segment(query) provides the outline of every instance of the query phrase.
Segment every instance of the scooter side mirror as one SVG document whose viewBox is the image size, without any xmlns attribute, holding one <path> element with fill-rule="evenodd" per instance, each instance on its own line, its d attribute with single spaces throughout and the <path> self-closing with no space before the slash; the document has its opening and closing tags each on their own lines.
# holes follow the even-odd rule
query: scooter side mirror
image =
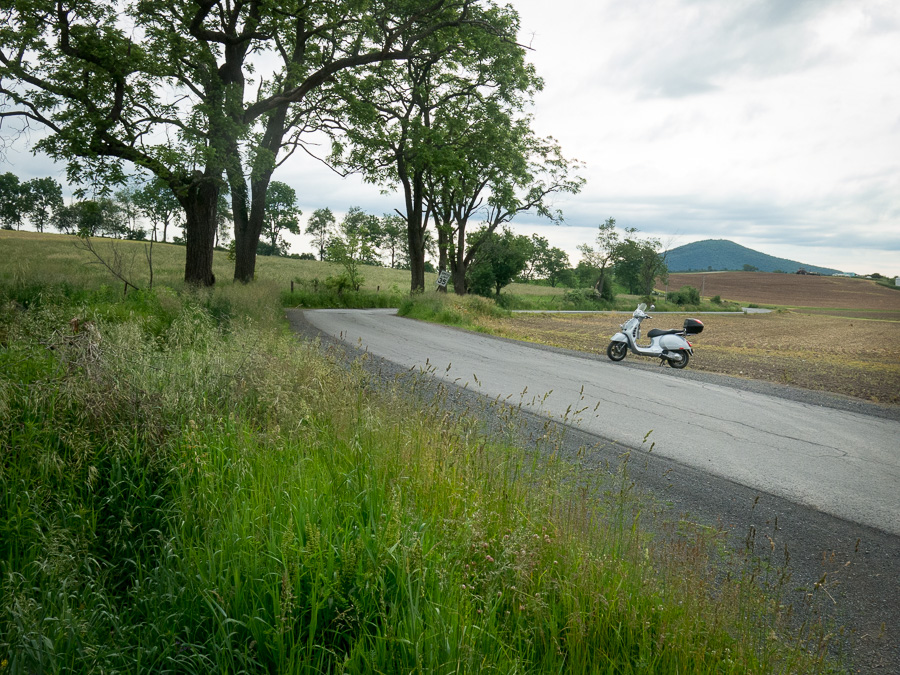
<svg viewBox="0 0 900 675">
<path fill-rule="evenodd" d="M 649 308 L 650 310 L 654 310 L 655 309 L 655 305 L 653 304 L 651 304 Z"/>
</svg>

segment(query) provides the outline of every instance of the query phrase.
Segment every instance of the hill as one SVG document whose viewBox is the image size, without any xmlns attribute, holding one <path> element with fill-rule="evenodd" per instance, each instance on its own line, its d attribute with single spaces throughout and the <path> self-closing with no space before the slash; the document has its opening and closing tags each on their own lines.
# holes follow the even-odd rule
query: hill
<svg viewBox="0 0 900 675">
<path fill-rule="evenodd" d="M 780 272 L 793 273 L 802 268 L 809 272 L 826 275 L 837 274 L 839 270 L 811 265 L 772 256 L 740 245 L 728 240 L 705 240 L 678 247 L 667 252 L 666 261 L 670 272 L 713 271 L 743 271 L 746 264 L 763 272 Z"/>
</svg>

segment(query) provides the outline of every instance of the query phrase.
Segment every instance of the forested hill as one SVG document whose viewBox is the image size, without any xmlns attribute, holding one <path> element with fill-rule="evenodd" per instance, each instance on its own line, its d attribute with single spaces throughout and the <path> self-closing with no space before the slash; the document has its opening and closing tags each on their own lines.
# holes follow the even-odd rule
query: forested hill
<svg viewBox="0 0 900 675">
<path fill-rule="evenodd" d="M 712 271 L 742 271 L 747 266 L 763 272 L 780 272 L 793 273 L 802 268 L 808 272 L 829 275 L 839 272 L 839 270 L 811 265 L 768 255 L 740 245 L 728 240 L 706 240 L 681 246 L 670 250 L 666 255 L 666 262 L 670 272 Z"/>
</svg>

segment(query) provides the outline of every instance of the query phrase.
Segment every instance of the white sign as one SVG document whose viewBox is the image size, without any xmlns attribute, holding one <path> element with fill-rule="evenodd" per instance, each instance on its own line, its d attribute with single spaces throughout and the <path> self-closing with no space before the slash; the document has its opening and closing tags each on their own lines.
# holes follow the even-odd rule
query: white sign
<svg viewBox="0 0 900 675">
<path fill-rule="evenodd" d="M 446 270 L 441 270 L 438 276 L 437 283 L 437 287 L 446 287 L 449 281 L 451 276 L 450 272 Z"/>
</svg>

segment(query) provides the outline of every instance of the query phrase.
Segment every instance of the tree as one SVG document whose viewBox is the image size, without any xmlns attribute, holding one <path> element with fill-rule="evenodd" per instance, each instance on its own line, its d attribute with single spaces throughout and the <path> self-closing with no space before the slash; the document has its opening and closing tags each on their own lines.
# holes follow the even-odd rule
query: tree
<svg viewBox="0 0 900 675">
<path fill-rule="evenodd" d="M 24 210 L 23 197 L 23 191 L 18 176 L 9 172 L 0 175 L 0 223 L 4 229 L 18 229 L 21 224 L 22 214 Z"/>
<path fill-rule="evenodd" d="M 313 242 L 319 252 L 319 260 L 325 260 L 326 245 L 328 240 L 329 234 L 336 222 L 334 215 L 328 207 L 315 210 L 308 220 L 305 233 L 313 237 Z"/>
<path fill-rule="evenodd" d="M 341 291 L 347 289 L 358 290 L 364 280 L 359 270 L 360 265 L 371 259 L 373 252 L 368 242 L 366 234 L 366 216 L 359 207 L 351 207 L 347 214 L 329 240 L 326 251 L 327 259 L 341 264 L 344 269 L 343 273 L 337 277 L 328 280 L 331 285 Z"/>
<path fill-rule="evenodd" d="M 531 240 L 523 235 L 516 235 L 508 228 L 503 228 L 502 233 L 498 233 L 486 226 L 471 235 L 472 245 L 477 246 L 478 253 L 469 267 L 469 289 L 480 295 L 490 296 L 492 293 L 499 296 L 501 289 L 513 281 L 525 267 L 532 248 Z"/>
<path fill-rule="evenodd" d="M 297 198 L 295 190 L 285 183 L 278 181 L 272 181 L 269 185 L 266 197 L 266 206 L 264 224 L 264 235 L 269 239 L 272 255 L 286 255 L 289 247 L 281 237 L 281 232 L 286 231 L 296 234 L 302 233 L 298 218 L 302 213 L 297 204 Z"/>
<path fill-rule="evenodd" d="M 513 138 L 514 145 L 506 149 L 505 165 L 496 164 L 488 168 L 488 177 L 485 186 L 489 191 L 486 201 L 486 228 L 490 233 L 509 223 L 519 215 L 532 212 L 557 224 L 563 222 L 563 213 L 551 205 L 552 196 L 563 193 L 577 194 L 585 182 L 583 178 L 569 175 L 571 171 L 580 167 L 580 162 L 567 160 L 562 154 L 561 149 L 552 138 L 536 138 L 523 120 L 520 125 L 514 126 L 519 135 Z M 456 233 L 454 269 L 454 281 L 465 276 L 467 268 L 478 254 L 478 248 L 486 239 L 481 238 L 466 246 L 465 239 L 465 224 L 469 218 L 459 218 Z M 556 248 L 555 257 L 568 261 L 564 253 Z M 465 203 L 473 203 L 471 189 Z M 461 208 L 455 208 L 456 213 L 465 213 Z"/>
<path fill-rule="evenodd" d="M 563 279 L 570 263 L 567 254 L 563 250 L 556 247 L 550 247 L 546 239 L 532 234 L 533 253 L 531 261 L 534 277 L 546 279 L 553 288 Z"/>
<path fill-rule="evenodd" d="M 376 216 L 366 213 L 359 206 L 353 206 L 348 211 L 341 223 L 339 230 L 342 237 L 346 240 L 351 236 L 359 241 L 358 250 L 358 261 L 363 264 L 374 265 L 380 264 L 377 252 L 382 236 L 380 219 Z"/>
<path fill-rule="evenodd" d="M 158 241 L 158 229 L 162 230 L 162 242 L 167 243 L 167 231 L 170 226 L 178 226 L 181 221 L 182 209 L 174 194 L 165 182 L 158 177 L 153 177 L 134 193 L 134 199 L 135 203 L 144 216 L 149 219 L 151 226 L 151 236 L 152 240 Z"/>
<path fill-rule="evenodd" d="M 406 249 L 406 237 L 405 220 L 400 216 L 396 214 L 384 214 L 381 220 L 380 228 L 382 234 L 381 245 L 389 259 L 389 267 L 394 268 L 399 266 L 400 259 L 403 253 Z"/>
<path fill-rule="evenodd" d="M 620 253 L 619 247 L 620 241 L 619 235 L 615 228 L 616 220 L 610 217 L 605 222 L 598 226 L 598 233 L 596 239 L 596 249 L 586 244 L 578 245 L 578 250 L 582 253 L 585 265 L 598 271 L 598 276 L 592 285 L 598 294 L 603 298 L 609 269 L 614 266 Z M 626 229 L 626 233 L 632 234 L 634 230 Z"/>
<path fill-rule="evenodd" d="M 615 276 L 618 281 L 628 288 L 630 293 L 641 295 L 649 298 L 653 290 L 656 280 L 660 278 L 665 279 L 667 275 L 667 267 L 665 261 L 665 256 L 660 253 L 662 243 L 656 238 L 639 239 L 636 235 L 637 229 L 628 229 L 628 236 L 616 246 L 616 253 Z"/>
<path fill-rule="evenodd" d="M 169 187 L 185 211 L 185 281 L 202 285 L 213 284 L 212 261 L 218 199 L 226 175 L 231 188 L 237 244 L 235 278 L 247 282 L 253 278 L 256 244 L 262 230 L 267 188 L 284 144 L 298 148 L 306 131 L 319 128 L 325 109 L 312 99 L 330 87 L 337 74 L 380 62 L 410 58 L 424 39 L 477 18 L 469 16 L 480 0 L 402 0 L 379 2 L 289 0 L 279 3 L 215 1 L 183 3 L 172 0 L 91 0 L 71 4 L 26 0 L 3 5 L 0 37 L 0 120 L 18 119 L 24 127 L 37 123 L 47 132 L 33 147 L 67 163 L 70 181 L 123 182 L 127 163 L 151 172 Z M 252 82 L 255 95 L 245 90 Z"/>
<path fill-rule="evenodd" d="M 67 234 L 77 234 L 79 227 L 79 210 L 77 204 L 67 205 L 63 204 L 63 206 L 59 207 L 53 214 L 51 218 L 51 224 L 60 232 Z"/>
<path fill-rule="evenodd" d="M 368 181 L 390 188 L 401 187 L 405 207 L 396 211 L 406 222 L 412 291 L 424 289 L 426 231 L 436 205 L 435 199 L 429 199 L 429 180 L 464 162 L 457 143 L 465 134 L 452 135 L 443 119 L 462 118 L 458 111 L 464 100 L 475 100 L 493 90 L 511 91 L 517 75 L 524 69 L 523 49 L 514 42 L 519 17 L 511 7 L 492 7 L 479 13 L 473 5 L 470 15 L 479 24 L 466 24 L 426 40 L 422 54 L 403 63 L 385 63 L 374 69 L 364 88 L 349 86 L 340 88 L 342 125 L 331 160 L 346 170 L 361 172 Z"/>
<path fill-rule="evenodd" d="M 136 193 L 137 195 L 138 189 L 130 179 L 120 190 L 116 191 L 115 196 L 116 200 L 126 226 L 125 238 L 132 239 L 146 239 L 146 230 L 139 228 L 137 224 L 138 218 L 141 214 L 141 210 L 137 202 Z"/>
<path fill-rule="evenodd" d="M 51 177 L 33 179 L 23 184 L 23 188 L 27 193 L 25 212 L 32 224 L 39 232 L 43 232 L 45 226 L 51 219 L 53 213 L 63 205 L 62 189 L 60 184 Z"/>
<path fill-rule="evenodd" d="M 243 169 L 233 160 L 227 167 L 235 221 L 236 253 L 235 280 L 251 280 L 255 261 L 253 250 L 261 230 L 263 197 L 274 169 L 287 158 L 278 156 L 286 148 L 287 156 L 302 144 L 307 132 L 324 129 L 335 120 L 331 111 L 351 89 L 368 91 L 370 68 L 413 57 L 439 33 L 454 32 L 461 24 L 484 30 L 477 11 L 480 0 L 456 0 L 451 2 L 427 0 L 394 1 L 379 3 L 345 1 L 335 2 L 314 2 L 295 0 L 287 5 L 278 4 L 267 45 L 280 62 L 279 72 L 261 82 L 257 98 L 232 117 L 239 124 L 256 124 L 253 139 L 245 153 L 249 166 Z M 244 99 L 244 78 L 235 79 L 234 104 Z M 232 66 L 237 68 L 247 53 L 246 49 Z M 333 91 L 338 81 L 343 89 L 338 95 Z M 231 157 L 240 156 L 236 143 Z M 249 189 L 244 176 L 249 176 Z"/>
</svg>

